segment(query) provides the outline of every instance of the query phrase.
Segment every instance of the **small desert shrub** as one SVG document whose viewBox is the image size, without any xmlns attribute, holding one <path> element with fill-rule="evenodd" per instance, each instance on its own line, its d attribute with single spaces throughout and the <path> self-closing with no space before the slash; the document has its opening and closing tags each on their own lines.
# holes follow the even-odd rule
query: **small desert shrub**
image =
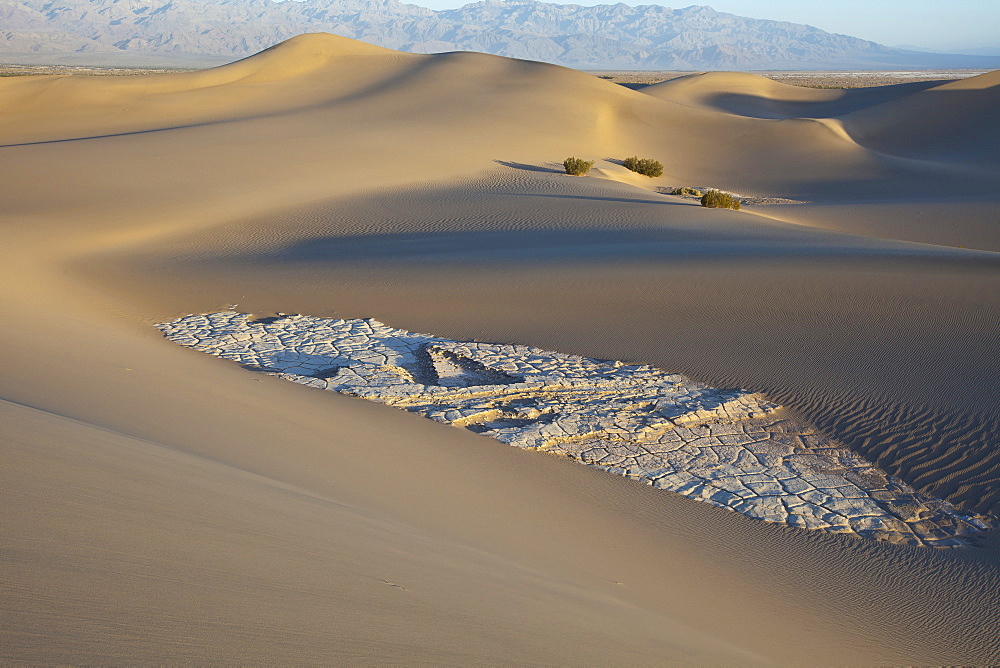
<svg viewBox="0 0 1000 668">
<path fill-rule="evenodd" d="M 687 196 L 702 197 L 702 192 L 694 188 L 686 187 L 679 187 L 681 188 L 676 188 L 669 194 L 676 195 Z"/>
<path fill-rule="evenodd" d="M 637 155 L 624 159 L 623 166 L 632 171 L 650 177 L 660 177 L 663 173 L 663 165 L 658 161 L 650 159 L 640 159 Z"/>
<path fill-rule="evenodd" d="M 587 161 L 574 157 L 568 157 L 563 163 L 566 173 L 570 175 L 581 176 L 586 175 L 594 164 L 594 161 Z"/>
<path fill-rule="evenodd" d="M 740 210 L 740 200 L 731 195 L 717 190 L 709 190 L 701 197 L 701 204 L 703 207 L 716 208 L 728 208 L 736 210 Z"/>
</svg>

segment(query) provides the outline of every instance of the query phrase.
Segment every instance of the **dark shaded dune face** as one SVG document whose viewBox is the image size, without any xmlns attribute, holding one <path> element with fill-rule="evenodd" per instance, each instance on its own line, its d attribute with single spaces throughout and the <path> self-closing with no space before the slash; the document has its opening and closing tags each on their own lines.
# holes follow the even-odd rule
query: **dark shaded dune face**
<svg viewBox="0 0 1000 668">
<path fill-rule="evenodd" d="M 917 82 L 846 90 L 812 89 L 777 82 L 762 76 L 745 73 L 706 73 L 672 80 L 640 89 L 643 93 L 662 99 L 745 117 L 766 119 L 807 118 L 831 118 L 903 97 L 941 84 L 941 82 Z"/>
<path fill-rule="evenodd" d="M 871 151 L 894 156 L 994 167 L 1000 159 L 1000 125 L 996 111 L 1000 108 L 1000 73 L 995 72 L 952 82 L 919 82 L 846 90 L 813 90 L 779 83 L 756 75 L 740 73 L 710 73 L 679 78 L 642 89 L 643 93 L 662 100 L 743 117 L 762 119 L 838 119 L 851 139 Z"/>
<path fill-rule="evenodd" d="M 996 119 L 1000 105 L 1000 71 L 974 77 L 945 83 L 933 81 L 844 90 L 813 90 L 780 83 L 756 75 L 741 73 L 709 73 L 679 78 L 641 89 L 643 93 L 662 100 L 743 117 L 763 119 L 837 118 L 853 140 L 870 150 L 895 156 L 990 166 L 996 165 L 1000 151 L 1000 122 Z"/>
<path fill-rule="evenodd" d="M 873 150 L 908 157 L 952 162 L 996 169 L 1000 162 L 1000 71 L 928 89 L 890 102 L 857 111 L 842 117 L 845 129 L 860 143 Z"/>
<path fill-rule="evenodd" d="M 799 199 L 838 202 L 956 199 L 979 199 L 996 187 L 1000 129 L 995 112 L 1000 103 L 993 73 L 949 83 L 923 82 L 841 91 L 804 89 L 782 84 L 754 75 L 738 73 L 712 73 L 676 79 L 643 89 L 644 93 L 669 105 L 660 111 L 686 132 L 679 137 L 663 137 L 667 148 L 685 156 L 685 171 L 694 172 L 702 167 L 734 183 L 731 188 L 760 192 L 783 192 L 785 196 Z M 909 238 L 902 226 L 895 226 L 902 238 Z"/>
</svg>

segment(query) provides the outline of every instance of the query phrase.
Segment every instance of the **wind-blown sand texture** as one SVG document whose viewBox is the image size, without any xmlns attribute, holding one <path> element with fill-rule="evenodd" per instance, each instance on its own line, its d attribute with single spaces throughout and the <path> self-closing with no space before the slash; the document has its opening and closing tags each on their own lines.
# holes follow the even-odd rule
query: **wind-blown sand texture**
<svg viewBox="0 0 1000 668">
<path fill-rule="evenodd" d="M 412 56 L 325 35 L 306 35 L 217 70 L 142 77 L 14 77 L 0 79 L 0 211 L 4 326 L 0 330 L 4 512 L 0 657 L 7 663 L 205 663 L 996 664 L 1000 593 L 997 532 L 977 533 L 978 547 L 934 550 L 763 522 L 556 457 L 544 457 L 373 402 L 284 381 L 171 343 L 152 326 L 195 312 L 302 313 L 333 319 L 371 318 L 452 341 L 491 341 L 668 370 L 715 388 L 745 387 L 925 496 L 946 500 L 962 514 L 998 513 L 1000 281 L 996 216 L 1000 177 L 997 72 L 944 85 L 912 84 L 843 91 L 794 89 L 747 74 L 702 74 L 636 92 L 570 69 L 468 53 Z M 704 183 L 746 196 L 806 202 L 710 211 L 659 188 Z M 656 180 L 629 173 L 617 162 L 631 154 L 661 160 L 666 172 Z M 559 163 L 571 154 L 597 163 L 588 178 L 562 175 Z"/>
<path fill-rule="evenodd" d="M 982 518 L 963 517 L 946 503 L 917 494 L 909 487 L 890 480 L 874 466 L 812 429 L 775 415 L 780 407 L 755 394 L 737 390 L 718 390 L 648 366 L 599 361 L 522 346 L 453 341 L 394 329 L 374 320 L 334 320 L 291 315 L 252 321 L 247 313 L 224 312 L 189 316 L 157 326 L 170 340 L 298 383 L 366 398 L 470 430 L 518 447 L 566 455 L 602 469 L 760 519 L 800 527 L 916 545 L 956 548 L 967 543 L 960 537 L 990 527 Z"/>
</svg>

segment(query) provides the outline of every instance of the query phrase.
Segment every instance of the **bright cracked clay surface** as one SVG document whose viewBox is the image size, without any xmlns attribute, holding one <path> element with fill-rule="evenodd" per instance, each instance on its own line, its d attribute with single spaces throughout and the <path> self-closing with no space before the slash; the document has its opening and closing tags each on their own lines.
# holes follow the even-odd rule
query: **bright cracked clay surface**
<svg viewBox="0 0 1000 668">
<path fill-rule="evenodd" d="M 592 359 L 519 345 L 456 341 L 395 329 L 371 319 L 331 319 L 294 315 L 251 320 L 248 314 L 230 311 L 188 316 L 157 325 L 169 340 L 291 381 L 383 403 L 491 437 L 508 445 L 560 454 L 613 473 L 640 480 L 655 487 L 765 521 L 904 544 L 954 548 L 968 544 L 971 535 L 991 527 L 987 517 L 962 515 L 950 503 L 921 494 L 810 426 L 784 417 L 777 406 L 759 394 L 736 389 L 716 389 L 646 365 Z"/>
</svg>

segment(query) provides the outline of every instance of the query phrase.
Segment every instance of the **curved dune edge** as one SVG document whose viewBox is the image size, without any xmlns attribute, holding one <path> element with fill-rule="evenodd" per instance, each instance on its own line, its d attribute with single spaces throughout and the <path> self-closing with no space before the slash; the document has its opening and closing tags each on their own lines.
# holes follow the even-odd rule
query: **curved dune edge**
<svg viewBox="0 0 1000 668">
<path fill-rule="evenodd" d="M 712 388 L 649 366 L 591 359 L 518 345 L 460 342 L 392 328 L 373 320 L 344 320 L 295 315 L 251 320 L 249 314 L 229 311 L 204 315 L 191 315 L 156 325 L 170 340 L 295 382 L 388 404 L 522 448 L 552 452 L 698 500 L 770 522 L 909 545 L 949 548 L 967 545 L 974 534 L 992 527 L 988 517 L 961 515 L 951 504 L 919 493 L 812 428 L 779 415 L 779 406 L 754 393 Z"/>
</svg>

